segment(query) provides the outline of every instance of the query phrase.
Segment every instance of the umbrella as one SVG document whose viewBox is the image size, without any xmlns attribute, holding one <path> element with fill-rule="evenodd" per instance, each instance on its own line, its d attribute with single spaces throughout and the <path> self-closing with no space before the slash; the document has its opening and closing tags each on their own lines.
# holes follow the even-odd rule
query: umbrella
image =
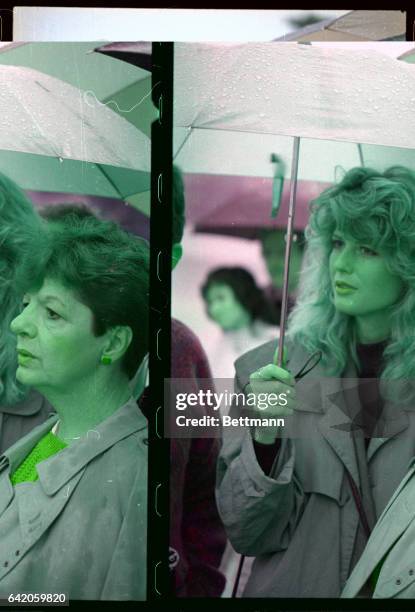
<svg viewBox="0 0 415 612">
<path fill-rule="evenodd" d="M 296 41 L 300 42 L 315 41 L 355 41 L 372 40 L 376 41 L 399 40 L 405 40 L 406 24 L 405 11 L 381 10 L 355 10 L 335 19 L 327 19 L 303 28 L 275 40 L 278 41 Z"/>
<path fill-rule="evenodd" d="M 62 80 L 87 92 L 86 100 L 90 106 L 99 106 L 104 104 L 128 121 L 147 136 L 151 136 L 151 124 L 158 114 L 151 101 L 151 74 L 146 68 L 133 66 L 112 57 L 112 49 L 119 43 L 111 43 L 102 47 L 96 42 L 70 42 L 26 43 L 7 43 L 0 47 L 0 64 L 13 64 L 33 68 Z M 136 208 L 149 215 L 150 203 L 150 192 L 135 194 L 127 190 L 123 197 Z M 123 43 L 128 45 L 128 57 L 132 57 L 133 50 L 147 53 L 150 49 L 141 47 L 144 43 Z M 100 186 L 96 191 L 107 196 L 120 197 L 116 192 L 106 194 Z M 84 180 L 84 184 L 94 185 L 97 181 L 92 178 Z M 40 176 L 38 183 L 34 188 L 45 189 Z M 117 58 L 124 56 L 125 48 L 122 53 L 118 49 Z M 11 160 L 8 166 L 14 167 L 15 161 Z M 104 52 L 95 53 L 96 46 Z"/>
<path fill-rule="evenodd" d="M 35 70 L 20 66 L 0 65 L 1 92 L 0 97 L 0 140 L 2 149 L 0 153 L 0 168 L 24 189 L 79 193 L 119 198 L 123 198 L 149 188 L 150 157 L 150 143 L 148 138 L 128 122 L 104 105 L 91 106 L 85 93 L 69 84 Z"/>
<path fill-rule="evenodd" d="M 286 176 L 291 176 L 290 206 L 286 260 L 287 281 L 296 183 L 298 178 L 333 182 L 338 163 L 346 169 L 361 163 L 380 166 L 399 162 L 415 168 L 413 145 L 415 132 L 415 76 L 411 66 L 373 51 L 332 49 L 287 43 L 241 45 L 175 45 L 175 95 L 174 114 L 175 136 L 175 161 L 186 172 L 272 176 L 273 168 L 269 161 L 272 151 L 285 160 Z M 279 348 L 279 360 L 281 364 L 285 324 L 284 307 Z M 301 157 L 298 151 L 301 137 Z"/>
<path fill-rule="evenodd" d="M 113 42 L 95 49 L 96 52 L 108 55 L 134 65 L 138 67 L 151 72 L 152 68 L 152 43 L 148 42 Z"/>
<path fill-rule="evenodd" d="M 410 63 L 415 63 L 415 48 L 412 48 L 401 55 L 400 55 L 398 59 Z"/>
<path fill-rule="evenodd" d="M 118 43 L 102 46 L 97 42 L 37 42 L 33 43 L 10 43 L 0 48 L 0 63 L 17 65 L 35 69 L 64 81 L 82 90 L 89 92 L 88 103 L 93 104 L 104 103 L 150 137 L 151 123 L 158 116 L 151 100 L 151 73 L 147 70 L 123 61 L 119 62 L 121 52 L 117 55 L 118 59 L 111 57 L 112 50 Z M 148 51 L 148 47 L 142 48 L 143 43 L 128 43 L 128 51 L 131 55 L 136 44 L 138 53 Z"/>
<path fill-rule="evenodd" d="M 274 220 L 270 221 L 270 202 L 272 198 L 272 180 L 254 177 L 215 176 L 211 175 L 187 174 L 185 178 L 186 204 L 186 217 L 188 222 L 193 225 L 195 232 L 239 237 L 255 240 L 259 238 L 261 229 L 285 229 L 287 224 L 290 188 L 290 181 L 285 181 L 278 215 Z M 308 222 L 309 202 L 320 194 L 330 184 L 308 181 L 299 181 L 298 186 L 294 228 L 303 231 Z"/>
</svg>

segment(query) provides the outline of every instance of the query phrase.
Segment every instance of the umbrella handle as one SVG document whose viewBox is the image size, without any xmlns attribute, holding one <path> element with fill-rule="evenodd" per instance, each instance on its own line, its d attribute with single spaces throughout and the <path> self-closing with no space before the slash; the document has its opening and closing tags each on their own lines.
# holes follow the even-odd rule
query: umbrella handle
<svg viewBox="0 0 415 612">
<path fill-rule="evenodd" d="M 276 165 L 273 179 L 272 194 L 272 199 L 271 220 L 277 216 L 282 200 L 282 195 L 284 182 L 285 170 L 285 165 L 283 160 L 276 154 L 272 153 L 270 157 L 270 162 Z"/>
</svg>

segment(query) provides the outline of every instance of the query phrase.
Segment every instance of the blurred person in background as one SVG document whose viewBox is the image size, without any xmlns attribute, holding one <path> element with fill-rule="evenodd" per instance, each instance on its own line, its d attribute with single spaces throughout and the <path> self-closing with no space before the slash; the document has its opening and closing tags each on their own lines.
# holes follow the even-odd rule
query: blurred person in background
<svg viewBox="0 0 415 612">
<path fill-rule="evenodd" d="M 281 313 L 282 293 L 284 273 L 285 250 L 286 246 L 285 236 L 286 232 L 284 229 L 265 229 L 260 231 L 261 252 L 267 268 L 271 283 L 265 289 L 265 294 L 270 303 L 276 311 L 278 323 L 280 319 Z M 293 236 L 290 259 L 290 270 L 288 290 L 289 294 L 288 311 L 292 309 L 295 303 L 298 283 L 301 269 L 305 246 L 304 232 L 296 230 Z"/>
<path fill-rule="evenodd" d="M 215 490 L 216 465 L 219 449 L 219 440 L 212 438 L 195 438 L 191 439 L 171 439 L 170 488 L 170 566 L 172 573 L 173 591 L 177 597 L 220 597 L 225 585 L 225 576 L 218 570 L 226 543 L 226 536 L 216 507 Z M 214 383 L 206 354 L 197 336 L 183 323 L 175 319 L 171 319 L 171 378 L 194 380 L 193 391 L 197 393 L 201 389 L 210 389 L 214 391 Z M 172 268 L 177 265 L 182 255 L 182 240 L 185 221 L 185 197 L 183 179 L 179 169 L 173 165 L 173 203 Z"/>
<path fill-rule="evenodd" d="M 223 267 L 212 270 L 208 275 L 201 289 L 202 295 L 205 301 L 207 316 L 220 326 L 223 332 L 216 347 L 212 350 L 211 357 L 215 378 L 233 378 L 234 368 L 234 361 L 245 352 L 269 340 L 278 338 L 278 318 L 276 310 L 267 300 L 250 272 L 242 267 Z"/>
<path fill-rule="evenodd" d="M 34 390 L 30 390 L 16 379 L 17 359 L 16 338 L 10 329 L 10 323 L 20 311 L 21 298 L 16 291 L 14 280 L 15 267 L 27 257 L 31 257 L 27 245 L 32 233 L 37 234 L 41 229 L 43 222 L 22 190 L 10 179 L 0 173 L 0 310 L 1 314 L 0 323 L 0 453 L 2 453 L 30 431 L 49 417 L 53 409 L 47 400 Z"/>
</svg>

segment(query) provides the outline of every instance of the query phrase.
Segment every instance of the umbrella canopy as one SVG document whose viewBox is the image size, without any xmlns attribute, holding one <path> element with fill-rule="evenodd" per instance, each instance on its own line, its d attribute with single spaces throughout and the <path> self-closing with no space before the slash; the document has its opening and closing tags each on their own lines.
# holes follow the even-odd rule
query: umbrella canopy
<svg viewBox="0 0 415 612">
<path fill-rule="evenodd" d="M 372 40 L 376 41 L 397 40 L 405 40 L 406 26 L 405 11 L 381 10 L 354 10 L 338 18 L 324 20 L 286 35 L 276 40 L 281 41 L 296 41 L 300 42 L 315 41 L 353 41 Z"/>
<path fill-rule="evenodd" d="M 58 78 L 82 90 L 91 92 L 89 98 L 90 104 L 98 101 L 107 105 L 149 136 L 151 132 L 151 122 L 158 116 L 151 100 L 151 74 L 148 70 L 110 56 L 117 42 L 103 46 L 98 42 L 37 42 L 35 43 L 9 43 L 0 47 L 0 63 L 23 66 L 33 68 L 51 76 Z M 129 52 L 133 51 L 134 45 L 138 44 L 137 52 L 144 51 L 140 43 L 128 43 Z M 94 51 L 98 48 L 104 51 L 100 53 Z M 109 49 L 108 55 L 104 50 Z"/>
<path fill-rule="evenodd" d="M 149 42 L 113 42 L 95 49 L 96 52 L 105 54 L 151 72 L 152 68 L 152 44 Z"/>
<path fill-rule="evenodd" d="M 259 239 L 261 229 L 285 229 L 287 224 L 290 188 L 290 181 L 285 181 L 279 211 L 277 217 L 270 221 L 270 202 L 272 198 L 272 180 L 252 177 L 215 176 L 209 175 L 187 174 L 185 178 L 186 202 L 186 217 L 188 222 L 193 225 L 195 232 L 233 236 L 249 239 Z M 297 203 L 294 230 L 304 230 L 308 222 L 309 210 L 309 202 L 320 194 L 329 184 L 308 181 L 300 181 L 297 188 Z"/>
<path fill-rule="evenodd" d="M 338 165 L 346 169 L 363 163 L 381 169 L 395 163 L 402 163 L 415 168 L 413 146 L 415 131 L 415 75 L 411 66 L 371 50 L 334 49 L 287 43 L 264 43 L 241 45 L 175 45 L 175 65 L 174 146 L 176 163 L 186 172 L 272 177 L 274 169 L 270 161 L 270 153 L 275 152 L 284 159 L 287 178 L 291 175 L 291 161 L 294 135 L 302 137 L 298 176 L 302 180 L 334 181 Z"/>
<path fill-rule="evenodd" d="M 239 45 L 175 45 L 174 72 L 174 91 L 175 161 L 184 171 L 209 172 L 239 174 L 232 169 L 252 167 L 258 159 L 261 166 L 271 168 L 270 155 L 275 154 L 284 162 L 285 174 L 292 177 L 288 219 L 281 321 L 277 360 L 278 366 L 282 363 L 288 293 L 288 274 L 296 195 L 297 177 L 304 178 L 304 167 L 313 175 L 317 168 L 326 172 L 329 166 L 330 183 L 335 178 L 337 164 L 348 166 L 353 155 L 359 160 L 352 165 L 366 164 L 362 143 L 371 147 L 379 145 L 381 164 L 388 157 L 396 163 L 414 162 L 412 149 L 415 135 L 415 75 L 410 65 L 372 50 L 335 49 L 288 43 Z M 280 148 L 292 139 L 292 156 L 285 159 Z M 327 163 L 321 164 L 320 153 L 326 156 Z M 346 155 L 348 163 L 344 164 L 342 155 Z"/>
<path fill-rule="evenodd" d="M 194 45 L 176 44 L 175 49 L 175 98 L 174 125 L 189 133 L 198 130 L 208 131 L 217 130 L 291 136 L 412 148 L 415 129 L 415 75 L 411 66 L 370 50 L 366 52 L 340 49 L 333 49 L 286 43 L 266 43 L 259 45 Z"/>
<path fill-rule="evenodd" d="M 149 189 L 150 155 L 150 140 L 128 122 L 104 105 L 90 104 L 88 94 L 69 84 L 35 70 L 20 66 L 0 65 L 1 92 L 0 97 L 0 169 L 25 189 L 81 193 L 121 198 Z"/>
<path fill-rule="evenodd" d="M 408 63 L 415 63 L 415 48 L 411 48 L 411 49 L 399 56 L 398 60 L 399 59 Z"/>
</svg>

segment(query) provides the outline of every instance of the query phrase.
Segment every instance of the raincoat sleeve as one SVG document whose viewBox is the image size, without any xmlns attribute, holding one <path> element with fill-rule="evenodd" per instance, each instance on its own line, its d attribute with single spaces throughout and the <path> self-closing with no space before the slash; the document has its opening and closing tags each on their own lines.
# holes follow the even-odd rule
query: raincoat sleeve
<svg viewBox="0 0 415 612">
<path fill-rule="evenodd" d="M 217 501 L 220 514 L 233 547 L 239 553 L 251 556 L 277 552 L 287 547 L 300 516 L 306 499 L 301 487 L 294 473 L 295 447 L 292 440 L 284 438 L 269 475 L 265 475 L 257 461 L 251 435 L 249 429 L 230 429 L 223 431 L 223 441 L 218 463 L 217 476 Z M 237 376 L 235 383 L 235 393 L 242 393 L 242 386 Z"/>
<path fill-rule="evenodd" d="M 146 600 L 147 532 L 147 458 L 141 457 L 136 472 L 136 477 L 131 491 L 127 491 L 128 501 L 124 518 L 121 525 L 117 542 L 112 555 L 100 599 L 105 600 Z M 105 542 L 105 533 L 102 538 Z"/>
</svg>

